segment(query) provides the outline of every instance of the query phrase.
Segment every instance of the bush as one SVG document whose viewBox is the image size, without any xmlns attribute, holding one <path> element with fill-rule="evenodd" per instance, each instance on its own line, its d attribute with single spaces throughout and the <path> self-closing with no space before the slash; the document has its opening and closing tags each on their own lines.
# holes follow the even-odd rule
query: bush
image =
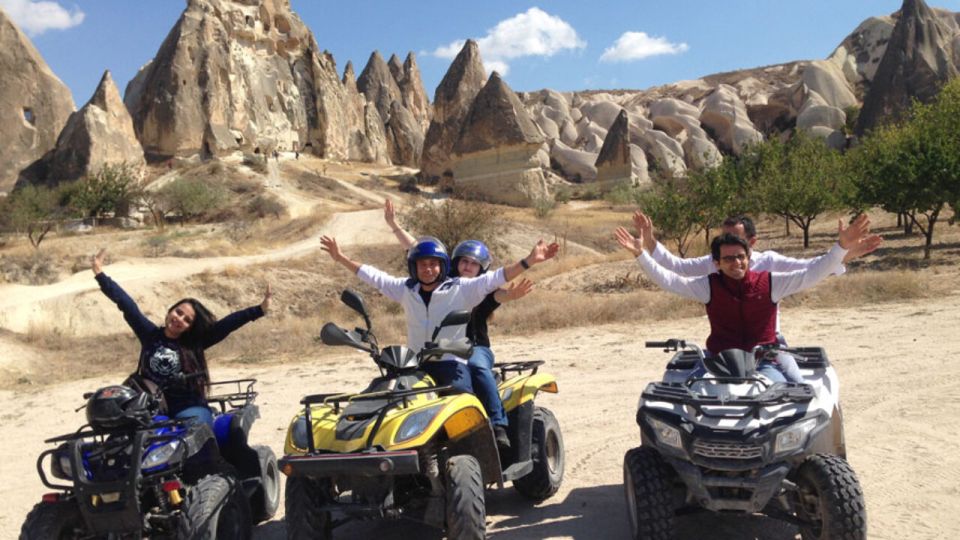
<svg viewBox="0 0 960 540">
<path fill-rule="evenodd" d="M 538 194 L 531 199 L 531 207 L 533 208 L 535 217 L 539 219 L 544 219 L 548 217 L 556 207 L 557 204 L 554 198 L 547 194 Z"/>
<path fill-rule="evenodd" d="M 144 245 L 149 248 L 153 257 L 158 257 L 164 253 L 169 243 L 169 237 L 162 234 L 148 237 L 144 242 Z"/>
<path fill-rule="evenodd" d="M 279 218 L 286 212 L 286 208 L 282 202 L 271 196 L 259 194 L 249 203 L 248 210 L 261 219 L 269 215 L 273 215 L 275 218 Z"/>
<path fill-rule="evenodd" d="M 167 202 L 170 209 L 180 214 L 184 221 L 194 219 L 217 212 L 226 206 L 228 202 L 227 191 L 221 186 L 194 179 L 188 179 L 180 178 L 162 188 L 159 193 Z"/>
<path fill-rule="evenodd" d="M 481 240 L 491 246 L 496 244 L 504 226 L 496 208 L 488 204 L 469 200 L 447 199 L 439 202 L 425 201 L 412 207 L 400 215 L 401 224 L 415 236 L 433 236 L 439 239 L 450 249 L 462 241 L 469 239 Z"/>
<path fill-rule="evenodd" d="M 139 197 L 141 190 L 137 177 L 132 166 L 126 163 L 106 164 L 93 174 L 85 176 L 65 189 L 62 202 L 82 213 L 84 216 L 99 217 L 109 213 L 116 215 L 126 215 L 133 202 Z"/>
<path fill-rule="evenodd" d="M 33 285 L 41 285 L 53 283 L 57 281 L 59 274 L 52 256 L 39 251 L 35 251 L 25 256 L 0 256 L 0 274 L 5 282 Z"/>
</svg>

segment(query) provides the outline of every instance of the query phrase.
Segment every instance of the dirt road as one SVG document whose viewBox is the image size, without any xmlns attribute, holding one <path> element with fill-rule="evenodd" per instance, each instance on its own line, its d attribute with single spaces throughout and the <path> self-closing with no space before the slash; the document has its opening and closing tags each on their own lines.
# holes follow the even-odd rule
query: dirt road
<svg viewBox="0 0 960 540">
<path fill-rule="evenodd" d="M 960 340 L 956 336 L 956 322 L 960 317 L 960 297 L 950 296 L 923 305 L 909 304 L 874 305 L 867 309 L 789 310 L 783 313 L 783 332 L 795 344 L 824 344 L 840 376 L 849 458 L 865 490 L 870 539 L 960 539 L 960 523 L 954 517 L 960 506 L 960 393 L 956 389 L 960 375 Z M 640 442 L 634 416 L 637 398 L 646 382 L 658 377 L 667 355 L 640 347 L 644 339 L 687 337 L 703 340 L 707 322 L 700 318 L 645 324 L 638 313 L 638 324 L 591 327 L 497 340 L 496 327 L 492 329 L 498 360 L 546 359 L 550 371 L 558 376 L 560 394 L 543 396 L 541 403 L 557 413 L 566 444 L 566 475 L 559 494 L 533 508 L 510 489 L 487 492 L 490 537 L 508 539 L 571 538 L 587 540 L 628 537 L 621 474 L 623 453 Z M 80 393 L 115 380 L 104 378 L 0 394 L 4 458 L 0 462 L 4 482 L 0 488 L 0 538 L 14 538 L 26 513 L 44 491 L 34 471 L 35 458 L 45 447 L 41 439 L 74 429 L 83 418 L 72 410 L 82 403 Z M 347 353 L 337 359 L 242 369 L 213 368 L 215 379 L 251 376 L 259 378 L 261 417 L 252 434 L 252 442 L 268 444 L 280 454 L 285 430 L 302 393 L 359 389 L 376 371 L 361 352 Z M 797 530 L 772 520 L 700 514 L 680 518 L 678 539 L 794 539 Z M 440 535 L 416 525 L 364 523 L 336 530 L 339 538 L 432 538 Z M 286 537 L 281 515 L 275 520 L 257 527 L 255 538 L 277 540 Z"/>
</svg>

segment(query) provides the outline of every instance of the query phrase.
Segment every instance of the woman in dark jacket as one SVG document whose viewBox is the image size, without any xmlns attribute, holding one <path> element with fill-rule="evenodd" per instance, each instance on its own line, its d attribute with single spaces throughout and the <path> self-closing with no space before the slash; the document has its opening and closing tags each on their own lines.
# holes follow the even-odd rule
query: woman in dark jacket
<svg viewBox="0 0 960 540">
<path fill-rule="evenodd" d="M 118 306 L 127 322 L 141 343 L 141 349 L 136 375 L 162 388 L 167 415 L 178 418 L 196 418 L 212 424 L 212 415 L 206 401 L 206 395 L 210 380 L 204 351 L 221 341 L 238 328 L 267 314 L 272 294 L 268 284 L 262 304 L 237 311 L 219 320 L 197 299 L 185 298 L 175 303 L 168 309 L 163 326 L 158 326 L 144 316 L 134 301 L 121 287 L 102 271 L 106 249 L 92 257 L 92 269 L 102 292 Z"/>
</svg>

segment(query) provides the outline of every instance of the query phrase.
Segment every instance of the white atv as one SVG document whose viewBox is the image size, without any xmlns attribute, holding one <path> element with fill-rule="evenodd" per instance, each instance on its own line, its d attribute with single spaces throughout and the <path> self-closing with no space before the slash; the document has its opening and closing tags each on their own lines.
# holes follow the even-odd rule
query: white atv
<svg viewBox="0 0 960 540">
<path fill-rule="evenodd" d="M 749 514 L 760 513 L 798 525 L 803 539 L 866 539 L 866 513 L 861 487 L 851 467 L 847 464 L 837 376 L 822 347 L 768 347 L 752 351 L 730 350 L 708 358 L 697 345 L 676 339 L 659 342 L 646 342 L 646 346 L 677 352 L 668 364 L 661 382 L 650 383 L 641 395 L 636 418 L 641 430 L 641 446 L 627 451 L 624 462 L 624 481 L 632 538 L 656 540 L 672 538 L 674 515 L 700 510 Z M 775 357 L 780 352 L 795 356 L 805 383 L 773 382 L 755 371 L 758 360 Z"/>
</svg>

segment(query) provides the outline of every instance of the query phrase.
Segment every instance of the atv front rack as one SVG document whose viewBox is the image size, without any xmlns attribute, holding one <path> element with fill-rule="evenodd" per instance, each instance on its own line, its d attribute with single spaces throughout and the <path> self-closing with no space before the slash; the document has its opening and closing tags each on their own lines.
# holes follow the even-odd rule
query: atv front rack
<svg viewBox="0 0 960 540">
<path fill-rule="evenodd" d="M 519 374 L 527 371 L 531 371 L 531 375 L 535 375 L 541 365 L 545 364 L 545 361 L 541 360 L 535 360 L 531 361 L 523 361 L 496 363 L 493 365 L 493 369 L 500 370 L 501 380 L 506 380 L 507 373 L 514 372 Z"/>
<path fill-rule="evenodd" d="M 379 430 L 388 411 L 396 404 L 402 402 L 405 406 L 409 397 L 427 393 L 443 393 L 454 390 L 454 386 L 440 386 L 401 390 L 392 390 L 376 392 L 348 394 L 337 393 L 308 395 L 301 399 L 300 404 L 304 405 L 304 415 L 307 426 L 312 426 L 311 410 L 310 405 L 315 404 L 333 404 L 335 413 L 339 414 L 341 410 L 340 403 L 359 401 L 386 400 L 384 404 L 370 412 L 370 416 L 377 415 L 376 421 L 366 442 L 366 448 L 371 447 L 376 434 Z M 311 455 L 316 451 L 312 436 L 307 436 L 308 451 Z"/>
<path fill-rule="evenodd" d="M 803 383 L 779 383 L 771 386 L 756 396 L 733 396 L 723 398 L 698 394 L 690 390 L 689 385 L 699 381 L 726 383 L 738 383 L 759 382 L 758 378 L 718 377 L 709 379 L 699 378 L 689 380 L 683 385 L 655 382 L 648 385 L 642 394 L 644 400 L 669 402 L 693 407 L 700 415 L 722 418 L 753 416 L 759 418 L 760 407 L 788 403 L 799 403 L 808 402 L 816 396 L 811 385 Z M 741 414 L 709 412 L 703 408 L 703 407 L 746 407 L 747 411 Z"/>
</svg>

